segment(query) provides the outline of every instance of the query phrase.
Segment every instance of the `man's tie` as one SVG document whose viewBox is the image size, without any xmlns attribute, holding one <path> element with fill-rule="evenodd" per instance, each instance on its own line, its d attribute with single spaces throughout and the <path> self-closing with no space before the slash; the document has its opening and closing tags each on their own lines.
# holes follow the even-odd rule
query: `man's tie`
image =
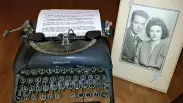
<svg viewBox="0 0 183 103">
<path fill-rule="evenodd" d="M 134 38 L 134 44 L 136 48 L 138 42 L 137 41 L 137 35 L 135 35 Z"/>
</svg>

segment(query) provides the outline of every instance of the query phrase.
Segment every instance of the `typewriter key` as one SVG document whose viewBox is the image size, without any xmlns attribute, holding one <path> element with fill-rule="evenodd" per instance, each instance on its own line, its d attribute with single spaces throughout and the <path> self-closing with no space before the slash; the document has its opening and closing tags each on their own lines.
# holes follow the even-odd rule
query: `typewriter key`
<svg viewBox="0 0 183 103">
<path fill-rule="evenodd" d="M 20 95 L 18 96 L 16 96 L 16 101 L 20 101 L 24 98 Z"/>
<path fill-rule="evenodd" d="M 31 74 L 33 75 L 37 75 L 37 70 L 31 70 Z"/>
<path fill-rule="evenodd" d="M 25 74 L 27 72 L 25 70 L 21 70 L 21 74 Z"/>
<path fill-rule="evenodd" d="M 108 81 L 106 81 L 105 83 L 104 81 L 104 86 L 107 87 L 109 87 L 110 86 Z"/>
<path fill-rule="evenodd" d="M 58 81 L 64 81 L 64 77 L 63 76 L 59 76 L 58 79 Z"/>
<path fill-rule="evenodd" d="M 71 80 L 71 76 L 66 76 L 65 79 L 66 80 L 70 81 Z"/>
<path fill-rule="evenodd" d="M 33 78 L 28 78 L 27 81 L 28 83 L 32 83 L 33 82 Z"/>
<path fill-rule="evenodd" d="M 95 72 L 96 70 L 95 66 L 94 68 L 93 66 L 91 69 L 92 72 Z"/>
<path fill-rule="evenodd" d="M 85 67 L 84 70 L 85 72 L 89 72 L 89 68 Z"/>
<path fill-rule="evenodd" d="M 49 90 L 49 86 L 45 85 L 43 87 L 43 91 L 45 91 L 45 92 Z"/>
<path fill-rule="evenodd" d="M 45 83 L 46 82 L 48 82 L 49 78 L 47 77 L 43 77 L 42 81 Z"/>
<path fill-rule="evenodd" d="M 66 86 L 64 85 L 58 85 L 59 90 L 61 90 L 65 89 Z"/>
<path fill-rule="evenodd" d="M 26 70 L 25 73 L 25 75 L 30 75 L 30 71 L 28 70 Z"/>
<path fill-rule="evenodd" d="M 104 69 L 101 67 L 99 68 L 98 69 L 99 72 L 103 72 Z"/>
<path fill-rule="evenodd" d="M 36 79 L 35 77 L 35 81 L 39 83 L 40 81 L 41 83 L 41 77 L 37 77 Z"/>
<path fill-rule="evenodd" d="M 20 77 L 20 83 L 22 83 L 22 84 L 26 82 L 26 79 L 24 77 Z"/>
<path fill-rule="evenodd" d="M 68 84 L 67 89 L 73 89 L 73 85 L 69 85 Z"/>
<path fill-rule="evenodd" d="M 25 95 L 24 98 L 26 100 L 30 100 L 30 95 Z"/>
<path fill-rule="evenodd" d="M 88 88 L 88 84 L 84 84 L 83 83 L 82 88 L 87 89 Z"/>
<path fill-rule="evenodd" d="M 77 84 L 73 87 L 76 89 L 80 89 L 81 87 L 81 85 Z"/>
<path fill-rule="evenodd" d="M 32 94 L 32 100 L 34 101 L 38 99 L 38 95 L 34 94 L 33 96 Z"/>
<path fill-rule="evenodd" d="M 52 82 L 56 81 L 56 77 L 54 76 L 53 75 L 50 79 L 51 83 Z"/>
<path fill-rule="evenodd" d="M 88 93 L 85 93 L 85 97 L 91 97 L 92 94 L 90 92 L 86 92 Z"/>
<path fill-rule="evenodd" d="M 62 68 L 61 71 L 64 75 L 67 71 L 65 68 Z"/>
<path fill-rule="evenodd" d="M 80 78 L 78 76 L 74 76 L 73 79 L 75 81 L 76 81 Z"/>
<path fill-rule="evenodd" d="M 29 91 L 35 91 L 35 86 L 30 86 L 29 89 Z"/>
<path fill-rule="evenodd" d="M 53 100 L 54 99 L 54 95 L 52 94 L 48 94 L 48 99 L 49 99 Z"/>
<path fill-rule="evenodd" d="M 47 71 L 47 74 L 51 74 L 52 72 L 52 70 L 51 69 L 47 69 L 46 73 Z"/>
<path fill-rule="evenodd" d="M 79 98 L 83 98 L 84 96 L 84 94 L 83 93 L 79 93 L 78 96 Z"/>
<path fill-rule="evenodd" d="M 100 96 L 104 99 L 106 99 L 108 97 L 108 93 L 106 92 L 102 92 Z"/>
<path fill-rule="evenodd" d="M 42 94 L 40 97 L 40 99 L 43 101 L 47 99 L 45 98 L 47 98 L 45 94 Z"/>
<path fill-rule="evenodd" d="M 76 93 L 72 93 L 72 94 L 71 98 L 76 99 L 77 98 L 77 94 Z"/>
<path fill-rule="evenodd" d="M 40 69 L 39 72 L 40 74 L 44 74 L 45 72 L 45 70 L 44 69 Z"/>
<path fill-rule="evenodd" d="M 28 91 L 28 87 L 24 86 L 22 89 L 22 92 L 27 92 Z"/>
<path fill-rule="evenodd" d="M 89 84 L 90 89 L 91 88 L 95 88 L 95 85 L 93 84 Z"/>
<path fill-rule="evenodd" d="M 93 79 L 93 75 L 88 75 L 88 79 L 91 80 Z"/>
<path fill-rule="evenodd" d="M 100 93 L 96 91 L 93 93 L 94 98 L 95 97 L 99 97 L 100 95 Z"/>
<path fill-rule="evenodd" d="M 80 68 L 78 68 L 77 67 L 76 72 L 81 73 L 82 69 Z"/>
<path fill-rule="evenodd" d="M 87 79 L 86 78 L 86 75 L 81 75 L 80 79 L 83 80 Z"/>
<path fill-rule="evenodd" d="M 101 77 L 100 75 L 95 75 L 95 79 L 99 80 Z"/>
<path fill-rule="evenodd" d="M 54 73 L 59 74 L 60 73 L 60 69 L 57 69 L 53 70 Z"/>
<path fill-rule="evenodd" d="M 57 100 L 61 98 L 61 95 L 59 94 L 55 94 L 55 99 L 57 99 Z"/>
<path fill-rule="evenodd" d="M 69 72 L 72 73 L 74 73 L 74 69 L 72 68 L 70 68 Z"/>
</svg>

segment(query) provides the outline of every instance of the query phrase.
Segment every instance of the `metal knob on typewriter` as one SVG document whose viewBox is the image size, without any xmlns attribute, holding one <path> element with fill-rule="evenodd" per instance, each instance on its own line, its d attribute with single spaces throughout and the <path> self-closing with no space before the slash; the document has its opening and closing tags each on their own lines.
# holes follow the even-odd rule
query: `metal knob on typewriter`
<svg viewBox="0 0 183 103">
<path fill-rule="evenodd" d="M 24 99 L 26 100 L 30 100 L 31 96 L 30 98 L 30 95 L 26 94 L 28 95 L 24 95 Z"/>
<path fill-rule="evenodd" d="M 87 92 L 86 94 L 85 92 L 85 97 L 91 97 L 93 95 L 89 92 Z"/>
<path fill-rule="evenodd" d="M 78 76 L 74 76 L 73 79 L 75 81 L 79 80 L 79 77 Z"/>
<path fill-rule="evenodd" d="M 37 77 L 36 79 L 35 77 L 35 82 L 39 82 L 37 83 L 41 82 L 41 77 Z"/>
<path fill-rule="evenodd" d="M 64 76 L 59 76 L 58 79 L 58 81 L 64 81 Z"/>
<path fill-rule="evenodd" d="M 20 77 L 20 83 L 22 83 L 22 84 L 26 82 L 26 79 L 24 77 Z"/>
<path fill-rule="evenodd" d="M 88 75 L 88 79 L 91 80 L 93 79 L 93 75 Z"/>
<path fill-rule="evenodd" d="M 77 94 L 76 93 L 72 93 L 71 98 L 76 99 L 77 98 Z"/>
<path fill-rule="evenodd" d="M 30 71 L 28 70 L 26 70 L 25 73 L 25 75 L 30 75 Z"/>
<path fill-rule="evenodd" d="M 99 80 L 101 77 L 100 75 L 95 75 L 95 79 Z"/>
<path fill-rule="evenodd" d="M 95 66 L 94 68 L 93 66 L 91 69 L 92 72 L 95 72 L 96 70 Z"/>
<path fill-rule="evenodd" d="M 100 95 L 100 93 L 96 91 L 93 93 L 94 98 L 95 97 L 99 97 Z"/>
<path fill-rule="evenodd" d="M 55 99 L 57 99 L 57 100 L 61 98 L 61 94 L 55 94 Z"/>
<path fill-rule="evenodd" d="M 62 71 L 60 69 L 56 69 L 55 68 L 54 73 L 58 74 Z"/>
<path fill-rule="evenodd" d="M 41 100 L 43 101 L 47 99 L 46 95 L 44 94 L 43 93 L 40 97 Z"/>
<path fill-rule="evenodd" d="M 48 94 L 48 99 L 49 99 L 53 100 L 54 99 L 54 95 L 52 94 Z"/>
<path fill-rule="evenodd" d="M 32 95 L 32 100 L 34 101 L 38 99 L 38 95 L 37 94 L 33 94 L 35 95 Z"/>
<path fill-rule="evenodd" d="M 84 96 L 84 92 L 83 94 L 82 92 L 78 94 L 79 99 L 80 98 L 83 98 Z"/>
<path fill-rule="evenodd" d="M 66 68 L 62 68 L 61 71 L 63 74 L 67 73 L 67 72 Z"/>
<path fill-rule="evenodd" d="M 54 76 L 53 75 L 50 79 L 51 83 L 52 82 L 56 81 L 56 77 Z"/>
<path fill-rule="evenodd" d="M 87 79 L 86 78 L 86 75 L 81 75 L 80 79 L 83 80 Z"/>
<path fill-rule="evenodd" d="M 50 69 L 48 69 L 46 70 L 47 74 L 51 74 L 53 71 Z"/>
<path fill-rule="evenodd" d="M 33 78 L 28 78 L 27 81 L 29 83 L 33 83 Z"/>
<path fill-rule="evenodd" d="M 45 83 L 49 81 L 49 78 L 47 77 L 43 77 L 42 81 Z"/>
</svg>

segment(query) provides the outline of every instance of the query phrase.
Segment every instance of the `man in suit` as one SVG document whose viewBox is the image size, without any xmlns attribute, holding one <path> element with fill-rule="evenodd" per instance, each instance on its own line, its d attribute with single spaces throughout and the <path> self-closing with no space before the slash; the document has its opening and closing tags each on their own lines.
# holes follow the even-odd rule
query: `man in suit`
<svg viewBox="0 0 183 103">
<path fill-rule="evenodd" d="M 126 29 L 125 38 L 124 40 L 122 52 L 121 59 L 128 62 L 133 63 L 134 61 L 136 50 L 136 46 L 137 48 L 138 43 L 142 41 L 138 35 L 140 33 L 141 33 L 144 28 L 148 18 L 149 18 L 148 14 L 142 10 L 137 10 L 133 12 L 131 18 L 130 23 L 130 27 Z"/>
</svg>

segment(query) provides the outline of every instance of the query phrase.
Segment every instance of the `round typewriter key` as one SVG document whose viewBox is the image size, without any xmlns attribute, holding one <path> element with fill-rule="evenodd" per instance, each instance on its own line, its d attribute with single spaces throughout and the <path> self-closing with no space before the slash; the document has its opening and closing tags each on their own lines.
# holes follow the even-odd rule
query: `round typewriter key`
<svg viewBox="0 0 183 103">
<path fill-rule="evenodd" d="M 65 79 L 66 80 L 70 81 L 71 80 L 71 76 L 66 76 Z"/>
<path fill-rule="evenodd" d="M 38 95 L 34 94 L 33 96 L 32 94 L 32 100 L 34 101 L 38 99 Z"/>
<path fill-rule="evenodd" d="M 96 91 L 93 93 L 94 98 L 95 97 L 99 97 L 100 95 L 100 93 Z"/>
<path fill-rule="evenodd" d="M 98 70 L 99 72 L 103 72 L 104 69 L 101 67 L 99 67 Z"/>
<path fill-rule="evenodd" d="M 37 70 L 31 70 L 31 74 L 33 75 L 37 75 Z"/>
<path fill-rule="evenodd" d="M 73 85 L 69 85 L 68 84 L 67 89 L 73 89 Z"/>
<path fill-rule="evenodd" d="M 47 77 L 43 77 L 42 81 L 44 82 L 48 82 L 49 78 Z"/>
<path fill-rule="evenodd" d="M 49 86 L 45 85 L 43 87 L 43 91 L 48 91 L 49 90 Z"/>
<path fill-rule="evenodd" d="M 77 84 L 73 87 L 76 89 L 80 89 L 81 87 L 81 85 Z"/>
<path fill-rule="evenodd" d="M 35 86 L 30 86 L 29 89 L 29 91 L 35 91 Z"/>
<path fill-rule="evenodd" d="M 104 80 L 108 80 L 107 79 L 106 75 L 102 75 L 102 79 Z"/>
<path fill-rule="evenodd" d="M 72 73 L 74 73 L 74 69 L 72 68 L 70 68 L 69 72 Z"/>
<path fill-rule="evenodd" d="M 16 96 L 16 101 L 20 101 L 24 98 L 22 96 Z"/>
<path fill-rule="evenodd" d="M 75 81 L 79 80 L 79 77 L 78 76 L 74 76 L 73 79 Z"/>
<path fill-rule="evenodd" d="M 85 72 L 89 72 L 89 68 L 85 67 L 84 70 Z"/>
<path fill-rule="evenodd" d="M 51 74 L 52 72 L 52 70 L 51 69 L 47 69 L 46 73 L 47 71 L 47 74 Z"/>
<path fill-rule="evenodd" d="M 95 85 L 93 84 L 89 84 L 90 89 L 91 88 L 95 88 Z"/>
<path fill-rule="evenodd" d="M 88 79 L 91 80 L 93 79 L 93 75 L 88 75 Z"/>
<path fill-rule="evenodd" d="M 71 98 L 76 99 L 77 98 L 77 94 L 75 93 L 73 93 L 71 97 Z"/>
<path fill-rule="evenodd" d="M 95 75 L 95 79 L 99 80 L 101 77 L 100 75 Z"/>
<path fill-rule="evenodd" d="M 83 98 L 84 96 L 84 94 L 83 93 L 79 93 L 78 96 L 79 98 Z"/>
<path fill-rule="evenodd" d="M 48 99 L 49 99 L 53 100 L 54 99 L 54 95 L 52 94 L 48 94 Z"/>
<path fill-rule="evenodd" d="M 40 97 L 40 98 L 42 101 L 46 100 L 47 96 L 46 98 L 46 95 L 42 94 Z"/>
<path fill-rule="evenodd" d="M 62 68 L 61 71 L 64 75 L 67 71 L 65 68 Z"/>
<path fill-rule="evenodd" d="M 106 92 L 102 92 L 100 96 L 104 99 L 106 99 L 108 97 L 108 93 Z"/>
<path fill-rule="evenodd" d="M 23 77 L 20 77 L 20 83 L 25 83 L 26 81 L 27 80 Z"/>
<path fill-rule="evenodd" d="M 58 86 L 59 90 L 61 90 L 65 89 L 65 85 L 60 85 Z"/>
<path fill-rule="evenodd" d="M 25 95 L 24 98 L 26 100 L 30 100 L 30 95 Z"/>
<path fill-rule="evenodd" d="M 50 79 L 51 83 L 52 82 L 56 81 L 56 77 L 54 76 L 53 75 Z"/>
<path fill-rule="evenodd" d="M 30 71 L 28 70 L 26 70 L 25 73 L 25 75 L 30 75 Z"/>
<path fill-rule="evenodd" d="M 107 87 L 109 87 L 110 86 L 108 81 L 106 81 L 105 83 L 104 81 L 104 86 Z"/>
<path fill-rule="evenodd" d="M 37 86 L 36 89 L 36 91 L 42 91 L 42 90 L 41 86 Z"/>
<path fill-rule="evenodd" d="M 40 69 L 39 72 L 40 74 L 44 74 L 45 72 L 45 70 L 44 69 Z"/>
<path fill-rule="evenodd" d="M 92 94 L 89 92 L 88 91 L 85 95 L 85 97 L 91 97 Z"/>
<path fill-rule="evenodd" d="M 32 83 L 33 82 L 33 78 L 28 78 L 27 81 L 28 83 Z"/>
<path fill-rule="evenodd" d="M 87 79 L 86 78 L 86 75 L 81 75 L 80 79 L 83 80 Z"/>
<path fill-rule="evenodd" d="M 53 90 L 57 90 L 58 88 L 58 86 L 57 85 L 53 85 L 52 88 Z"/>
<path fill-rule="evenodd" d="M 27 72 L 25 70 L 21 70 L 21 74 L 25 74 Z"/>
<path fill-rule="evenodd" d="M 61 98 L 61 95 L 59 94 L 55 94 L 55 99 L 57 99 L 57 100 Z"/>
<path fill-rule="evenodd" d="M 59 76 L 58 79 L 58 81 L 64 81 L 64 77 L 63 76 Z"/>
<path fill-rule="evenodd" d="M 95 72 L 96 70 L 95 66 L 94 68 L 93 66 L 91 69 L 92 72 Z"/>
<path fill-rule="evenodd" d="M 61 72 L 60 69 L 56 69 L 53 71 L 57 74 L 59 74 Z"/>
<path fill-rule="evenodd" d="M 80 68 L 78 68 L 77 67 L 76 72 L 81 73 L 82 69 Z"/>
<path fill-rule="evenodd" d="M 83 83 L 82 88 L 87 89 L 89 85 L 88 84 L 84 84 Z"/>
<path fill-rule="evenodd" d="M 35 81 L 39 83 L 40 81 L 41 83 L 41 77 L 37 77 L 36 79 L 35 77 Z"/>
<path fill-rule="evenodd" d="M 27 92 L 28 91 L 28 87 L 24 86 L 22 89 L 22 92 Z"/>
</svg>

